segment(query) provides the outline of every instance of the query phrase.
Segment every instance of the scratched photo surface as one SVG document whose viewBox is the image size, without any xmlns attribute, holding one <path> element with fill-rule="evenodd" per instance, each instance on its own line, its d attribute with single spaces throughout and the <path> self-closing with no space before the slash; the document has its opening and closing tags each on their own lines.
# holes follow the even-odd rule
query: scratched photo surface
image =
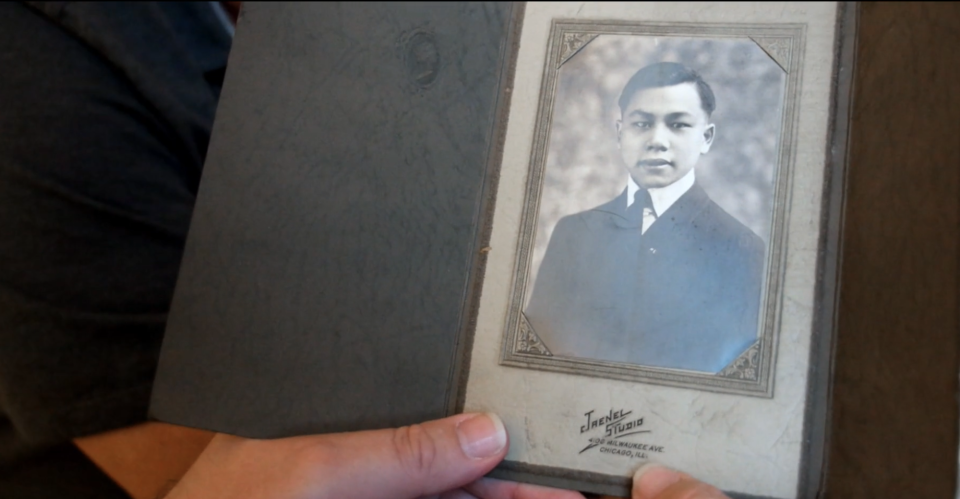
<svg viewBox="0 0 960 499">
<path fill-rule="evenodd" d="M 525 293 L 525 312 L 538 335 L 535 317 L 531 316 L 532 299 L 546 251 L 560 219 L 596 208 L 624 196 L 629 178 L 618 143 L 617 122 L 622 116 L 617 102 L 626 83 L 641 67 L 660 62 L 678 62 L 697 72 L 714 92 L 716 107 L 709 120 L 715 125 L 715 135 L 708 153 L 700 155 L 695 167 L 696 183 L 710 200 L 752 234 L 756 243 L 742 242 L 741 246 L 762 246 L 760 253 L 752 252 L 757 268 L 765 269 L 774 210 L 774 193 L 780 152 L 786 72 L 759 46 L 749 38 L 688 38 L 603 34 L 592 40 L 559 68 L 552 110 L 538 216 Z M 661 364 L 640 364 L 697 371 L 716 372 L 725 367 L 716 361 L 685 363 L 666 360 Z M 575 345 L 565 356 L 593 358 L 591 340 L 585 338 L 582 354 Z M 556 268 L 573 265 L 589 267 L 581 274 L 588 275 L 594 262 L 561 261 L 569 252 L 548 267 Z M 604 300 L 593 295 L 595 312 L 603 314 Z M 602 357 L 598 359 L 638 364 L 637 359 Z M 670 282 L 676 274 L 665 270 L 659 278 Z M 721 248 L 705 247 L 696 251 L 722 253 Z M 630 340 L 619 339 L 619 348 L 630 349 Z M 580 231 L 576 237 L 593 238 L 590 231 Z M 761 295 L 762 279 L 751 293 Z M 672 214 L 669 208 L 658 222 Z M 581 296 L 581 302 L 592 300 L 590 296 Z M 631 272 L 624 264 L 624 277 Z M 590 293 L 590 285 L 579 292 Z M 671 291 L 664 281 L 663 292 Z M 551 344 L 541 335 L 548 349 Z"/>
</svg>

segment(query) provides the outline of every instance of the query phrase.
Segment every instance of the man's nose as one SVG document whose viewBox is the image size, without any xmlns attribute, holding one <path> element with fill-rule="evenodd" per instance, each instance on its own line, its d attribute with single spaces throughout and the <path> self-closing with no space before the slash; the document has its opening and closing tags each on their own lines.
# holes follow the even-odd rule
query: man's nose
<svg viewBox="0 0 960 499">
<path fill-rule="evenodd" d="M 664 125 L 658 124 L 651 129 L 646 146 L 647 150 L 654 151 L 663 151 L 667 150 L 667 144 L 668 144 L 666 136 L 667 132 Z"/>
</svg>

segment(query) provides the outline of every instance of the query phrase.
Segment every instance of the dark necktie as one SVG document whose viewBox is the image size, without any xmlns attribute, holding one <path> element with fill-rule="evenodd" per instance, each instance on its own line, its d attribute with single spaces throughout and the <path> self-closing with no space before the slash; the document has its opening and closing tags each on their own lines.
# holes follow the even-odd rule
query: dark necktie
<svg viewBox="0 0 960 499">
<path fill-rule="evenodd" d="M 641 226 L 643 232 L 656 220 L 657 216 L 653 206 L 651 196 L 647 190 L 640 188 L 634 195 L 634 203 L 629 207 L 628 212 L 631 220 Z"/>
</svg>

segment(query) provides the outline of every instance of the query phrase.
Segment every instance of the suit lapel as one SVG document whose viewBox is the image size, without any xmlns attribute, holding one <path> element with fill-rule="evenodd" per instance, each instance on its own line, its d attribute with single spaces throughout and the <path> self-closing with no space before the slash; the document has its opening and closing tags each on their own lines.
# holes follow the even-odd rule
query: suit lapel
<svg viewBox="0 0 960 499">
<path fill-rule="evenodd" d="M 708 204 L 709 198 L 698 182 L 694 185 L 663 213 L 657 219 L 645 233 L 644 237 L 656 237 L 660 233 L 670 232 L 674 227 L 683 227 L 688 226 Z M 626 202 L 627 192 L 625 188 L 619 196 L 593 210 L 611 215 L 611 219 L 617 227 L 624 229 L 639 229 L 642 225 L 642 220 L 633 220 L 628 216 Z"/>
<path fill-rule="evenodd" d="M 706 193 L 698 183 L 696 183 L 661 215 L 657 219 L 647 230 L 643 235 L 643 239 L 658 239 L 674 231 L 690 227 L 696 217 L 700 214 L 710 201 Z"/>
<path fill-rule="evenodd" d="M 627 189 L 625 188 L 619 196 L 604 204 L 593 209 L 593 211 L 597 211 L 605 213 L 609 215 L 615 226 L 624 229 L 640 229 L 642 221 L 632 220 L 627 213 Z"/>
</svg>

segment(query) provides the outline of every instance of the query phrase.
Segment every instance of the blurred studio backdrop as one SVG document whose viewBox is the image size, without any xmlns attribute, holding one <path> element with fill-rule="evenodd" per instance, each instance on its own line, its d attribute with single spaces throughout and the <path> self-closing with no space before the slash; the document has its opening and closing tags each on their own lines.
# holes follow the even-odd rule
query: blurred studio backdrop
<svg viewBox="0 0 960 499">
<path fill-rule="evenodd" d="M 641 67 L 658 62 L 679 62 L 699 72 L 715 93 L 717 105 L 712 120 L 716 127 L 716 137 L 710 152 L 702 156 L 696 167 L 696 179 L 716 203 L 768 242 L 773 214 L 774 183 L 778 167 L 785 82 L 785 72 L 756 43 L 747 38 L 685 38 L 638 35 L 600 35 L 562 65 L 559 71 L 544 173 L 544 182 L 527 290 L 529 296 L 555 224 L 561 217 L 598 206 L 619 195 L 626 186 L 627 174 L 618 150 L 615 123 L 621 117 L 617 101 L 625 83 Z"/>
</svg>

